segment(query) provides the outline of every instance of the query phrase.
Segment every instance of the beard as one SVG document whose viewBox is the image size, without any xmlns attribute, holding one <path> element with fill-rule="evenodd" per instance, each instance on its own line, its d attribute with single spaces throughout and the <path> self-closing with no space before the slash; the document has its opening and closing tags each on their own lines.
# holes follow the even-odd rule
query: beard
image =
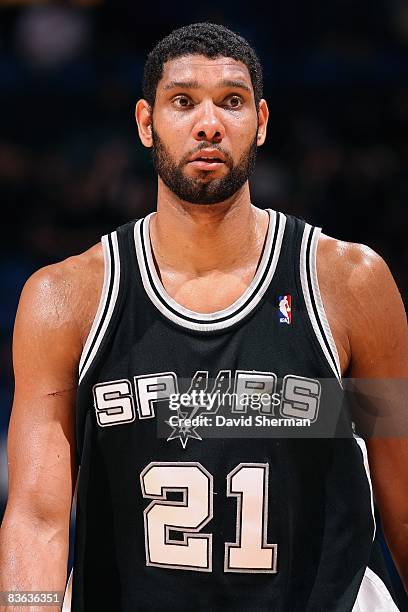
<svg viewBox="0 0 408 612">
<path fill-rule="evenodd" d="M 245 183 L 254 170 L 257 151 L 257 134 L 248 148 L 242 155 L 238 163 L 234 165 L 231 156 L 218 145 L 203 140 L 194 152 L 207 148 L 217 149 L 225 155 L 225 163 L 229 170 L 227 174 L 221 178 L 202 180 L 186 176 L 183 172 L 183 168 L 187 162 L 188 155 L 177 164 L 172 158 L 168 150 L 152 126 L 153 146 L 151 151 L 154 168 L 166 186 L 179 198 L 184 201 L 195 204 L 216 204 L 227 200 L 237 192 Z"/>
</svg>

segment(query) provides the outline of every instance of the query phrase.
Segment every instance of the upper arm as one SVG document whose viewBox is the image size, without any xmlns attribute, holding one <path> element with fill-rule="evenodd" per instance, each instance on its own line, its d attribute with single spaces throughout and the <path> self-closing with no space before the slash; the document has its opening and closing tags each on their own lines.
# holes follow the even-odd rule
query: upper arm
<svg viewBox="0 0 408 612">
<path fill-rule="evenodd" d="M 355 378 L 403 378 L 408 376 L 408 330 L 405 310 L 399 291 L 388 267 L 381 257 L 367 247 L 360 245 L 354 245 L 349 256 L 351 267 L 347 277 L 348 320 L 351 357 L 349 374 Z"/>
<path fill-rule="evenodd" d="M 346 319 L 348 323 L 351 354 L 348 376 L 353 380 L 354 387 L 361 395 L 362 401 L 358 403 L 359 411 L 356 417 L 369 427 L 367 431 L 367 440 L 371 464 L 375 472 L 377 488 L 395 484 L 399 480 L 399 485 L 408 490 L 408 463 L 402 460 L 401 452 L 406 454 L 408 450 L 408 408 L 406 402 L 408 387 L 408 329 L 405 311 L 399 291 L 388 267 L 382 259 L 369 248 L 354 244 L 354 248 L 351 256 L 353 267 L 347 277 L 348 310 Z M 400 442 L 390 443 L 390 438 L 398 438 Z M 408 511 L 408 495 L 405 506 Z M 394 469 L 390 471 L 390 465 L 394 465 Z"/>
<path fill-rule="evenodd" d="M 361 394 L 356 420 L 368 425 L 368 429 L 362 431 L 366 438 L 370 468 L 375 497 L 379 508 L 385 532 L 395 559 L 402 573 L 408 561 L 408 408 L 406 399 L 408 390 L 408 328 L 404 306 L 396 284 L 386 263 L 369 248 L 359 245 L 351 245 L 346 265 L 348 269 L 344 279 L 347 299 L 347 303 L 344 307 L 350 348 L 350 365 L 347 374 L 354 380 L 354 386 Z"/>
<path fill-rule="evenodd" d="M 73 316 L 71 302 L 72 286 L 64 274 L 64 269 L 57 266 L 51 266 L 31 276 L 23 290 L 16 318 L 13 343 L 13 358 L 15 377 L 15 393 L 8 436 L 9 496 L 6 513 L 17 512 L 30 518 L 52 524 L 69 521 L 72 494 L 76 476 L 75 453 L 75 425 L 74 410 L 77 380 L 77 366 L 81 349 L 81 340 L 77 325 Z"/>
</svg>

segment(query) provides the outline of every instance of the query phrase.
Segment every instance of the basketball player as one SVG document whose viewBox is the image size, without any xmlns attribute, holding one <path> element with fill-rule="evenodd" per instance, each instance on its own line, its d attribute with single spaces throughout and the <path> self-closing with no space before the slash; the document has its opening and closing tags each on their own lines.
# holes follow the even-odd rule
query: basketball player
<svg viewBox="0 0 408 612">
<path fill-rule="evenodd" d="M 270 398 L 275 390 L 282 402 L 274 414 L 307 414 L 315 428 L 342 397 L 341 378 L 405 378 L 408 371 L 407 325 L 400 296 L 385 262 L 369 248 L 332 239 L 302 220 L 251 204 L 248 182 L 258 148 L 266 139 L 268 107 L 262 96 L 262 72 L 254 51 L 245 40 L 221 25 L 196 24 L 174 31 L 153 49 L 144 68 L 144 98 L 135 105 L 141 143 L 151 151 L 158 176 L 157 212 L 118 228 L 87 252 L 39 271 L 25 285 L 17 314 L 14 343 L 16 389 L 9 434 L 10 493 L 1 533 L 1 590 L 61 590 L 65 587 L 70 509 L 79 464 L 74 567 L 66 589 L 65 608 L 76 612 L 156 610 L 217 610 L 293 612 L 397 611 L 382 570 L 373 511 L 371 483 L 389 545 L 403 579 L 408 585 L 408 552 L 407 445 L 401 438 L 368 440 L 369 475 L 365 442 L 357 436 L 210 437 L 191 425 L 168 427 L 168 435 L 158 435 L 157 423 L 171 396 L 187 391 L 263 389 Z M 279 302 L 283 295 L 291 305 L 290 318 L 281 325 Z M 336 382 L 331 402 L 325 401 L 324 379 Z"/>
<path fill-rule="evenodd" d="M 288 297 L 287 295 L 283 296 L 280 296 L 279 303 L 279 309 L 281 313 L 283 316 L 283 320 L 281 319 L 282 322 L 290 323 L 290 306 L 289 302 Z"/>
</svg>

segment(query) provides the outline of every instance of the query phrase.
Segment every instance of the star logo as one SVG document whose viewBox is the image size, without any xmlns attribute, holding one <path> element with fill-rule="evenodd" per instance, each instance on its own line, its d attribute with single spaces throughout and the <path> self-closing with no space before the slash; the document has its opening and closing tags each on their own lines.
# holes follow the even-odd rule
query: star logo
<svg viewBox="0 0 408 612">
<path fill-rule="evenodd" d="M 174 427 L 174 422 L 164 421 L 173 429 L 166 441 L 179 439 L 185 450 L 187 443 L 190 438 L 202 441 L 202 438 L 195 429 L 202 425 L 197 425 L 197 421 L 193 426 L 185 422 L 186 417 L 189 421 L 202 415 L 216 414 L 219 410 L 221 392 L 227 393 L 231 385 L 231 370 L 220 370 L 209 391 L 207 390 L 211 384 L 209 380 L 208 371 L 203 370 L 195 373 L 185 394 L 181 394 L 187 396 L 187 405 L 179 406 L 177 410 L 178 423 Z"/>
<path fill-rule="evenodd" d="M 184 421 L 187 417 L 187 413 L 183 413 L 178 410 L 179 424 L 177 427 L 173 427 L 173 429 L 167 440 L 168 441 L 176 439 L 180 439 L 183 448 L 185 449 L 189 438 L 197 439 L 201 441 L 203 439 L 192 426 L 185 425 Z M 165 422 L 171 427 L 169 420 Z"/>
</svg>

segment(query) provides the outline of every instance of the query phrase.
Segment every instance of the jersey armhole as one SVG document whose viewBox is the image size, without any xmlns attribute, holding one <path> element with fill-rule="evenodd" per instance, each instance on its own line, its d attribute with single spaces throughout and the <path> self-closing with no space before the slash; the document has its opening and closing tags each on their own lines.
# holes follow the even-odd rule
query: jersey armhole
<svg viewBox="0 0 408 612">
<path fill-rule="evenodd" d="M 108 327 L 118 297 L 120 281 L 120 262 L 118 245 L 117 232 L 103 236 L 101 240 L 104 260 L 104 280 L 101 294 L 97 310 L 88 336 L 82 352 L 79 364 L 79 382 L 80 384 L 95 358 Z"/>
<path fill-rule="evenodd" d="M 324 307 L 318 282 L 316 261 L 317 257 L 317 247 L 321 229 L 305 224 L 301 247 L 300 260 L 300 274 L 302 289 L 306 305 L 308 315 L 317 339 L 330 368 L 341 385 L 341 373 L 340 362 L 337 349 Z"/>
<path fill-rule="evenodd" d="M 72 600 L 72 594 L 73 572 L 73 568 L 72 568 L 68 579 L 64 593 L 62 606 L 61 611 L 62 612 L 71 612 Z"/>
</svg>

